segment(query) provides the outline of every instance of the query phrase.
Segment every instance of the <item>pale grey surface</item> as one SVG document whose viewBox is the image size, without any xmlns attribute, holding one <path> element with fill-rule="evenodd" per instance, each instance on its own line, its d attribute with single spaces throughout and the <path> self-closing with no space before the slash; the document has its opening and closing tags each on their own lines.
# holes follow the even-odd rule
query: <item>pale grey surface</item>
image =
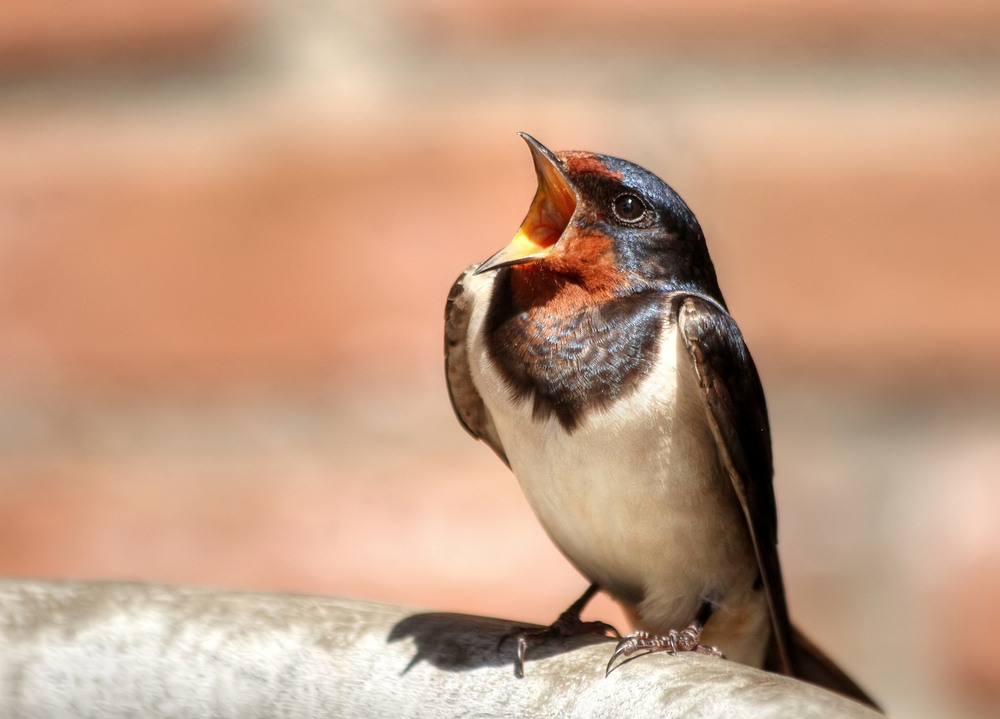
<svg viewBox="0 0 1000 719">
<path fill-rule="evenodd" d="M 85 717 L 640 717 L 872 717 L 881 716 L 854 702 L 806 684 L 710 657 L 657 655 L 627 664 L 605 679 L 602 671 L 611 651 L 611 644 L 579 642 L 536 650 L 523 679 L 515 679 L 512 669 L 513 642 L 497 652 L 498 640 L 512 625 L 504 620 L 417 611 L 401 607 L 314 596 L 252 593 L 130 583 L 9 580 L 0 580 L 0 718 Z"/>
</svg>

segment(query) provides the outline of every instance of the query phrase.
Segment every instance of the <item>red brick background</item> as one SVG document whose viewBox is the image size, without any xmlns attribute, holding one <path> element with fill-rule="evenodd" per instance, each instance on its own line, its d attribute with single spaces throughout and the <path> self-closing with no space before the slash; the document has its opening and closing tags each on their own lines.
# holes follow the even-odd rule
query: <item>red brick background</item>
<svg viewBox="0 0 1000 719">
<path fill-rule="evenodd" d="M 987 2 L 654 3 L 632 0 L 614 5 L 516 2 L 248 3 L 234 0 L 149 6 L 117 0 L 90 0 L 69 11 L 50 1 L 0 8 L 0 552 L 0 573 L 21 576 L 117 577 L 340 594 L 540 621 L 551 620 L 584 585 L 547 541 L 501 463 L 465 436 L 451 415 L 441 375 L 441 314 L 450 282 L 467 264 L 484 258 L 508 241 L 534 192 L 532 165 L 514 130 L 527 130 L 554 148 L 590 149 L 633 159 L 662 175 L 690 202 L 706 230 L 723 288 L 758 360 L 771 401 L 784 558 L 793 614 L 896 715 L 981 717 L 1000 699 L 1000 663 L 994 646 L 1000 606 L 1000 364 L 1000 291 L 994 277 L 1000 262 L 1000 9 Z M 594 613 L 622 621 L 607 602 Z"/>
</svg>

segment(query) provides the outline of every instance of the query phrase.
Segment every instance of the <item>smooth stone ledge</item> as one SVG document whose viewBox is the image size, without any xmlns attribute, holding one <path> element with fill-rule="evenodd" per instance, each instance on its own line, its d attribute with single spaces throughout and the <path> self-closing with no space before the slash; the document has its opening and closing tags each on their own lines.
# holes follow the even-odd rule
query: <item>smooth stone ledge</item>
<svg viewBox="0 0 1000 719">
<path fill-rule="evenodd" d="M 234 717 L 540 717 L 780 717 L 869 718 L 883 716 L 849 699 L 796 680 L 708 656 L 657 654 L 626 663 L 605 679 L 603 670 L 613 648 L 608 640 L 584 637 L 533 649 L 522 680 L 513 675 L 514 642 L 498 643 L 516 625 L 510 621 L 318 596 L 244 592 L 136 583 L 0 579 L 0 718 L 125 717 Z"/>
</svg>

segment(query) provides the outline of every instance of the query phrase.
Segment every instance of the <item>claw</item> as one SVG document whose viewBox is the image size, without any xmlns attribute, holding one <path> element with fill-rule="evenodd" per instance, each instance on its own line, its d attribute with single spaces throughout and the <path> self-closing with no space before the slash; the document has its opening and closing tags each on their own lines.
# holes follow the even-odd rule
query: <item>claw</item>
<svg viewBox="0 0 1000 719">
<path fill-rule="evenodd" d="M 621 634 L 611 625 L 601 621 L 584 622 L 580 618 L 581 611 L 598 590 L 597 584 L 589 586 L 586 592 L 551 625 L 547 627 L 517 628 L 501 637 L 497 646 L 498 652 L 507 640 L 517 637 L 517 649 L 514 669 L 516 677 L 523 678 L 527 651 L 529 644 L 541 644 L 551 639 L 562 639 L 582 634 L 589 634 L 621 638 Z"/>
<path fill-rule="evenodd" d="M 618 644 L 606 667 L 606 676 L 623 664 L 645 655 L 663 651 L 673 654 L 681 652 L 694 652 L 724 658 L 723 654 L 717 648 L 700 644 L 701 624 L 694 622 L 686 628 L 680 631 L 672 629 L 665 635 L 654 635 L 644 631 L 636 631 L 621 640 Z"/>
<path fill-rule="evenodd" d="M 497 647 L 498 651 L 510 639 L 517 638 L 517 649 L 514 670 L 516 678 L 524 678 L 524 666 L 529 645 L 540 645 L 552 639 L 557 639 L 561 640 L 582 634 L 591 634 L 599 636 L 612 636 L 620 639 L 621 635 L 616 628 L 602 621 L 583 622 L 576 616 L 568 616 L 564 613 L 549 627 L 517 628 L 505 634 L 499 641 Z"/>
</svg>

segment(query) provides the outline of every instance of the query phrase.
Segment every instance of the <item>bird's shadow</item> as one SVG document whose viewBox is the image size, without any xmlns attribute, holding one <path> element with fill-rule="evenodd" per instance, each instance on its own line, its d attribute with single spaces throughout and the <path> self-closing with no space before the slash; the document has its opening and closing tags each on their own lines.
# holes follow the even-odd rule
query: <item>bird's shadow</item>
<svg viewBox="0 0 1000 719">
<path fill-rule="evenodd" d="M 421 613 L 402 618 L 391 630 L 387 642 L 393 642 L 409 638 L 416 645 L 416 653 L 402 673 L 406 673 L 423 660 L 439 669 L 457 672 L 486 667 L 509 666 L 514 675 L 517 652 L 517 634 L 523 630 L 540 629 L 537 625 L 518 623 L 509 620 L 453 613 Z M 572 651 L 581 647 L 613 640 L 593 634 L 581 634 L 564 638 L 548 640 L 542 643 L 533 643 L 528 647 L 526 673 L 530 671 L 530 660 L 545 658 Z"/>
</svg>

